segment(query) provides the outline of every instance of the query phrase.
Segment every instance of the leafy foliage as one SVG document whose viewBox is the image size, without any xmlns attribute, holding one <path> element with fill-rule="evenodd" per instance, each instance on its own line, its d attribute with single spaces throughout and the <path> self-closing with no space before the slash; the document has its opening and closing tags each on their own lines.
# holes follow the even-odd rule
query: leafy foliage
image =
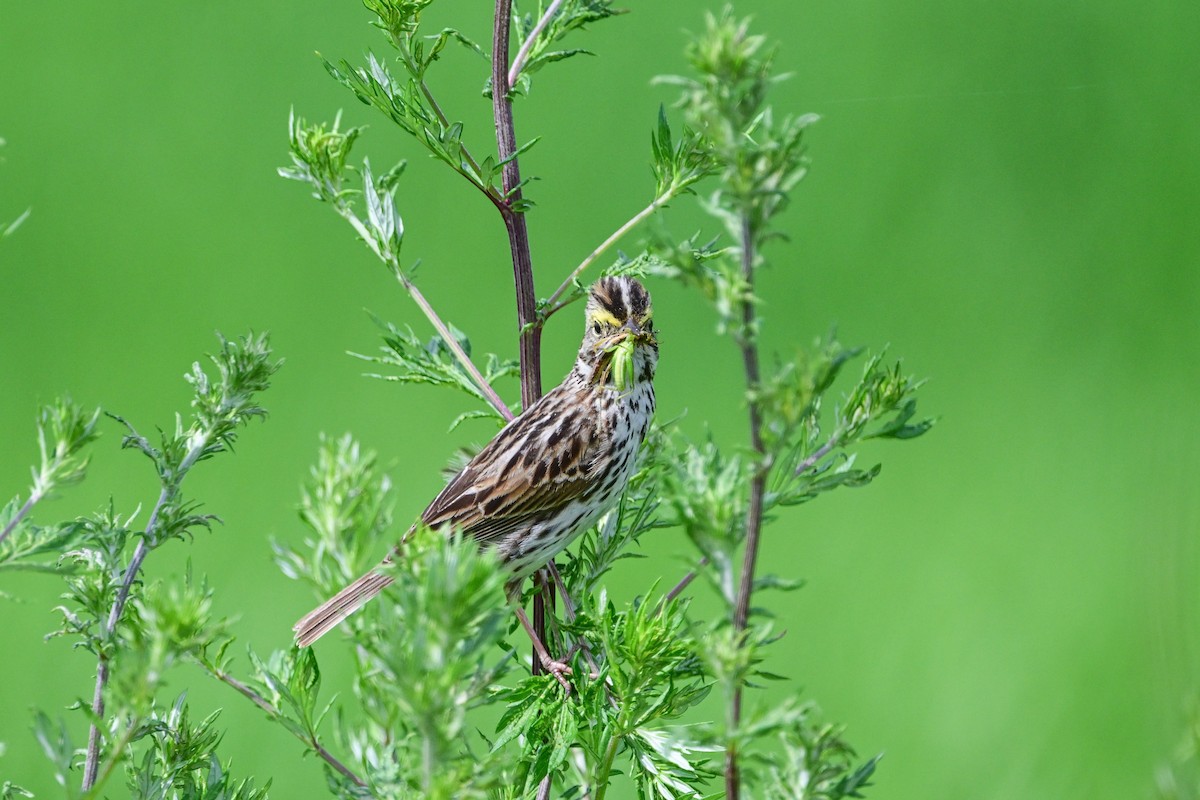
<svg viewBox="0 0 1200 800">
<path fill-rule="evenodd" d="M 661 232 L 651 244 L 659 259 L 651 271 L 697 287 L 716 310 L 718 332 L 731 337 L 742 352 L 751 435 L 749 450 L 733 450 L 711 441 L 683 446 L 664 482 L 666 504 L 703 556 L 701 571 L 725 603 L 728 616 L 699 628 L 708 675 L 721 687 L 727 711 L 723 727 L 711 735 L 726 754 L 726 791 L 735 799 L 743 786 L 754 796 L 795 796 L 797 786 L 805 797 L 854 796 L 874 769 L 874 760 L 851 769 L 849 748 L 828 728 L 812 726 L 808 708 L 785 704 L 757 714 L 743 714 L 743 695 L 758 679 L 777 677 L 761 669 L 765 649 L 776 639 L 768 622 L 751 620 L 750 598 L 757 590 L 797 588 L 796 580 L 755 573 L 758 538 L 776 508 L 804 503 L 838 487 L 863 487 L 879 475 L 879 466 L 857 468 L 854 446 L 871 438 L 913 439 L 930 429 L 932 421 L 916 419 L 915 393 L 920 384 L 877 356 L 868 359 L 861 377 L 827 413 L 825 407 L 844 366 L 862 351 L 844 348 L 832 335 L 790 361 L 777 358 L 773 372 L 762 372 L 758 352 L 760 299 L 754 291 L 756 272 L 767 265 L 766 247 L 780 235 L 772 225 L 807 170 L 802 136 L 816 115 L 778 117 L 767 101 L 774 50 L 728 9 L 707 19 L 706 29 L 686 51 L 696 76 L 663 79 L 683 89 L 679 104 L 717 180 L 701 205 L 724 229 L 728 244 L 715 240 L 698 246 L 698 235 L 675 244 Z M 764 772 L 763 742 L 781 737 L 787 758 Z"/>
<path fill-rule="evenodd" d="M 221 763 L 214 754 L 223 736 L 215 726 L 219 712 L 215 712 L 198 723 L 191 723 L 185 695 L 180 695 L 167 712 L 154 712 L 140 728 L 133 740 L 145 746 L 141 759 L 127 767 L 128 786 L 131 797 L 143 800 L 171 797 L 194 798 L 198 800 L 261 800 L 267 796 L 267 786 L 256 790 L 252 780 L 234 781 L 228 771 L 229 765 Z"/>
<path fill-rule="evenodd" d="M 310 477 L 303 489 L 299 516 L 312 534 L 296 548 L 276 543 L 276 563 L 287 577 L 307 582 L 319 595 L 330 595 L 359 576 L 379 560 L 380 552 L 393 542 L 388 539 L 393 518 L 394 488 L 390 479 L 379 471 L 377 454 L 364 448 L 348 434 L 333 440 L 322 434 L 316 462 L 310 470 Z"/>
<path fill-rule="evenodd" d="M 251 335 L 233 341 L 220 338 L 220 350 L 211 357 L 213 376 L 196 364 L 185 377 L 193 389 L 191 422 L 178 415 L 172 432 L 161 431 L 157 446 L 117 416 L 128 431 L 121 446 L 136 449 L 151 459 L 160 482 L 160 493 L 143 528 L 136 532 L 131 524 L 136 514 L 122 515 L 111 504 L 90 517 L 40 527 L 24 518 L 33 505 L 52 491 L 83 479 L 87 463 L 85 449 L 96 437 L 97 414 L 64 400 L 44 408 L 38 419 L 39 462 L 29 500 L 18 514 L 11 513 L 16 501 L 7 506 L 4 548 L 0 562 L 11 569 L 27 566 L 63 574 L 66 584 L 59 628 L 50 635 L 71 637 L 75 646 L 97 657 L 99 666 L 94 701 L 75 705 L 91 725 L 83 785 L 94 795 L 121 763 L 125 763 L 130 790 L 137 797 L 257 798 L 265 795 L 247 782 L 234 783 L 214 754 L 220 735 L 213 728 L 215 716 L 191 727 L 182 697 L 164 714 L 158 710 L 158 695 L 166 670 L 221 637 L 224 623 L 211 619 L 211 593 L 203 581 L 198 587 L 188 575 L 182 584 L 142 583 L 140 572 L 148 553 L 170 540 L 188 538 L 197 526 L 208 528 L 215 518 L 198 512 L 198 504 L 181 496 L 182 483 L 195 464 L 232 448 L 242 425 L 265 414 L 257 399 L 279 364 L 271 360 L 266 337 Z M 79 765 L 65 725 L 40 714 L 36 728 L 38 738 L 64 786 L 73 781 Z"/>
<path fill-rule="evenodd" d="M 519 41 L 519 47 L 526 57 L 513 89 L 515 94 L 528 94 L 531 86 L 531 76 L 548 65 L 581 54 L 592 55 L 590 51 L 580 48 L 561 48 L 559 44 L 573 32 L 582 30 L 589 25 L 622 13 L 612 7 L 612 0 L 563 0 L 549 5 L 539 0 L 533 13 L 523 13 L 514 7 L 514 22 Z M 550 12 L 551 5 L 557 5 L 556 11 Z"/>
<path fill-rule="evenodd" d="M 216 711 L 195 723 L 184 694 L 164 702 L 165 674 L 173 668 L 197 669 L 232 689 L 324 764 L 328 793 L 338 798 L 522 798 L 538 796 L 550 781 L 565 796 L 599 800 L 625 787 L 641 798 L 712 798 L 721 780 L 753 797 L 859 798 L 879 759 L 859 760 L 837 726 L 821 721 L 814 704 L 753 694 L 764 682 L 785 680 L 770 671 L 771 648 L 780 636 L 763 610 L 737 617 L 751 593 L 798 588 L 793 577 L 754 573 L 752 536 L 783 513 L 835 489 L 869 485 L 880 466 L 859 467 L 857 446 L 870 439 L 915 439 L 932 425 L 915 412 L 919 383 L 880 355 L 868 356 L 856 381 L 845 367 L 864 354 L 829 335 L 762 371 L 747 367 L 746 405 L 756 434 L 749 448 L 715 440 L 690 442 L 669 424 L 652 428 L 624 497 L 531 591 L 557 587 L 562 614 L 549 622 L 548 647 L 573 669 L 569 694 L 550 676 L 528 674 L 514 647 L 505 597 L 525 602 L 487 552 L 455 533 L 397 523 L 393 485 L 376 455 L 350 436 L 322 437 L 298 510 L 307 533 L 300 545 L 274 544 L 279 569 L 323 600 L 369 569 L 379 568 L 393 581 L 377 600 L 338 628 L 354 667 L 349 689 L 329 696 L 315 651 L 293 647 L 263 655 L 251 645 L 239 666 L 230 622 L 213 617 L 213 591 L 205 579 L 146 579 L 147 555 L 170 540 L 184 541 L 216 520 L 181 490 L 194 465 L 233 448 L 244 424 L 265 414 L 257 399 L 277 368 L 264 337 L 253 335 L 221 343 L 208 372 L 196 363 L 186 377 L 193 390 L 192 412 L 151 440 L 125 421 L 123 444 L 152 460 L 161 490 L 145 521 L 110 506 L 87 518 L 39 526 L 29 516 L 38 500 L 83 478 L 98 416 L 66 401 L 46 407 L 38 419 L 39 460 L 29 497 L 0 509 L 0 568 L 59 572 L 65 581 L 59 634 L 98 660 L 95 700 L 76 707 L 92 728 L 82 765 L 85 797 L 97 797 L 122 770 L 132 797 L 258 800 L 270 785 L 235 779 L 218 755 L 222 736 Z M 605 272 L 678 280 L 713 305 L 717 328 L 757 362 L 760 321 L 754 280 L 779 232 L 773 225 L 808 168 L 801 141 L 813 115 L 778 117 L 766 102 L 773 81 L 771 47 L 729 12 L 713 17 L 687 52 L 695 76 L 665 81 L 680 87 L 683 122 L 673 129 L 663 108 L 650 136 L 653 200 L 589 255 L 538 308 L 537 327 L 585 292 L 584 271 L 631 228 L 709 180 L 701 202 L 722 235 L 674 239 L 661 228 L 635 256 L 620 255 Z M 279 170 L 340 215 L 418 306 L 435 331 L 428 340 L 407 326 L 380 321 L 384 347 L 368 360 L 386 381 L 454 388 L 481 405 L 453 421 L 512 414 L 491 386 L 518 371 L 515 361 L 487 353 L 477 367 L 467 335 L 437 315 L 416 284 L 416 264 L 401 261 L 405 230 L 398 197 L 405 161 L 381 174 L 350 159 L 362 129 L 309 123 L 293 113 L 289 123 L 290 165 Z M 427 80 L 453 42 L 478 55 L 483 50 L 451 27 L 426 36 L 420 20 L 432 0 L 365 0 L 394 56 L 325 64 L 331 76 L 510 216 L 532 209 L 501 188 L 505 162 L 492 155 L 477 160 L 462 126 L 435 97 Z M 513 15 L 519 45 L 512 94 L 525 95 L 539 70 L 583 51 L 562 42 L 616 12 L 606 0 L 558 0 Z M 616 597 L 607 584 L 649 530 L 679 527 L 691 544 L 694 570 L 673 586 L 653 584 L 636 596 Z M 66 723 L 38 714 L 35 733 L 64 787 L 79 783 L 80 759 Z M 686 591 L 698 576 L 716 594 L 721 613 L 699 615 Z M 22 788 L 5 783 L 0 796 L 23 796 Z"/>
<path fill-rule="evenodd" d="M 75 523 L 65 523 L 45 528 L 34 526 L 28 517 L 34 506 L 57 490 L 80 482 L 86 475 L 88 460 L 85 450 L 97 437 L 96 425 L 100 410 L 86 411 L 69 399 L 61 399 L 42 407 L 37 416 L 37 437 L 40 463 L 32 469 L 32 484 L 24 504 L 16 497 L 0 509 L 0 570 L 13 569 L 54 570 L 56 565 L 39 557 L 60 553 L 78 541 L 81 527 Z"/>
<path fill-rule="evenodd" d="M 444 339 L 437 335 L 426 342 L 421 340 L 408 328 L 403 329 L 381 320 L 375 320 L 384 331 L 382 354 L 375 356 L 356 355 L 361 359 L 392 369 L 389 374 L 371 374 L 369 376 L 400 383 L 424 384 L 454 388 L 483 403 L 484 409 L 474 409 L 458 416 L 449 426 L 452 431 L 466 419 L 484 417 L 504 421 L 495 408 L 487 405 L 487 400 L 478 385 L 464 368 Z M 500 379 L 516 375 L 519 369 L 517 360 L 503 359 L 489 352 L 481 371 L 484 381 L 493 385 Z M 448 325 L 449 331 L 458 344 L 461 351 L 470 357 L 472 348 L 468 337 L 452 325 Z"/>
</svg>

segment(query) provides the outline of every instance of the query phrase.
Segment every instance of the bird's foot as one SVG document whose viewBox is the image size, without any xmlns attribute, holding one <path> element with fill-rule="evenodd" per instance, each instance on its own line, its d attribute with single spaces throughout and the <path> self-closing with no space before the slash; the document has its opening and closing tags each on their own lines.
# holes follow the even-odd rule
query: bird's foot
<svg viewBox="0 0 1200 800">
<path fill-rule="evenodd" d="M 542 666 L 548 674 L 552 675 L 560 684 L 568 695 L 571 693 L 572 686 L 565 676 L 571 676 L 573 672 L 570 666 L 564 662 L 555 660 L 546 655 L 540 658 Z"/>
</svg>

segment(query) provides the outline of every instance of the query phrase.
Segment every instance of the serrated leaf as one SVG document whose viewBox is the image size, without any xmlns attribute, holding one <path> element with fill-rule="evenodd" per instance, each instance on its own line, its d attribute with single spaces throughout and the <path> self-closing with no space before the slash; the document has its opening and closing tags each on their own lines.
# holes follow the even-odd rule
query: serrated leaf
<svg viewBox="0 0 1200 800">
<path fill-rule="evenodd" d="M 470 419 L 496 419 L 497 415 L 494 410 L 490 410 L 476 409 L 459 414 L 450 424 L 447 432 L 452 432 L 463 422 Z"/>
</svg>

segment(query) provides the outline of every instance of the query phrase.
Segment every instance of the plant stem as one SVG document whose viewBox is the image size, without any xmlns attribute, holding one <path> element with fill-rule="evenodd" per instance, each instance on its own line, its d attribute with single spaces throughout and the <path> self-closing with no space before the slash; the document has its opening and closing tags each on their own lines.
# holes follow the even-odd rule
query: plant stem
<svg viewBox="0 0 1200 800">
<path fill-rule="evenodd" d="M 592 251 L 568 276 L 547 301 L 547 309 L 543 318 L 548 318 L 571 302 L 558 302 L 564 293 L 570 289 L 576 279 L 605 252 L 631 230 L 668 202 L 675 194 L 669 191 L 657 197 L 648 205 L 628 220 Z"/>
<path fill-rule="evenodd" d="M 396 271 L 397 278 L 426 316 L 463 367 L 473 379 L 484 396 L 503 417 L 506 421 L 510 421 L 515 417 L 508 407 L 482 375 L 445 324 L 418 288 L 402 272 Z"/>
<path fill-rule="evenodd" d="M 507 84 L 510 88 L 516 83 L 537 38 L 557 13 L 563 4 L 563 0 L 554 0 L 530 32 L 520 48 L 507 73 Z"/>
<path fill-rule="evenodd" d="M 595 800 L 604 800 L 609 783 L 612 767 L 620 741 L 620 737 L 614 733 L 605 751 L 596 782 Z"/>
<path fill-rule="evenodd" d="M 127 601 L 131 587 L 149 550 L 146 535 L 139 542 L 127 567 L 120 587 L 103 630 L 103 635 L 106 640 L 111 637 Z M 101 732 L 94 722 L 90 727 L 82 788 L 86 792 L 96 783 L 98 766 Z M 108 655 L 102 650 L 99 660 L 92 704 L 92 712 L 96 718 L 103 719 L 105 707 L 103 694 L 109 678 Z M 164 487 L 146 530 L 147 536 L 157 521 L 158 512 L 170 497 L 169 488 Z"/>
<path fill-rule="evenodd" d="M 49 564 L 27 563 L 10 563 L 0 564 L 0 572 L 30 572 L 60 575 L 66 575 L 73 574 L 72 567 L 68 566 L 61 567 Z"/>
<path fill-rule="evenodd" d="M 0 533 L 0 543 L 3 543 L 22 520 L 31 510 L 42 497 L 36 494 L 31 494 L 14 517 L 4 528 Z"/>
<path fill-rule="evenodd" d="M 562 598 L 564 607 L 564 614 L 569 622 L 574 622 L 577 616 L 576 606 L 567 589 L 555 564 L 552 560 L 547 565 L 547 570 L 552 578 L 553 582 Z M 586 640 L 582 636 L 577 639 L 575 647 L 582 649 L 584 655 L 594 676 L 600 674 L 600 668 Z M 611 690 L 611 677 L 605 682 L 605 690 L 611 704 L 616 708 L 617 704 Z"/>
<path fill-rule="evenodd" d="M 405 275 L 395 254 L 383 250 L 367 228 L 348 206 L 340 206 L 337 210 L 340 215 L 349 222 L 359 236 L 385 265 L 390 269 L 398 281 L 422 311 L 463 367 L 475 382 L 483 395 L 507 422 L 514 418 L 512 412 L 486 380 L 459 344 L 456 338 L 451 335 L 448 327 L 417 287 Z"/>
<path fill-rule="evenodd" d="M 507 230 L 511 252 L 518 319 L 520 359 L 522 409 L 526 410 L 542 396 L 540 358 L 541 327 L 536 325 L 536 301 L 531 254 L 525 215 L 513 209 L 513 205 L 522 199 L 519 164 L 516 155 L 516 139 L 508 73 L 509 46 L 512 23 L 511 0 L 496 0 L 494 20 L 492 60 L 492 101 L 499 160 L 504 163 L 502 170 L 503 203 L 497 205 Z M 540 593 L 536 593 L 534 600 L 534 636 L 543 642 L 545 635 L 545 603 Z M 543 671 L 535 649 L 531 657 L 531 672 L 536 675 Z"/>
<path fill-rule="evenodd" d="M 133 584 L 150 549 L 148 542 L 158 525 L 159 516 L 164 506 L 174 498 L 184 477 L 207 447 L 210 438 L 206 432 L 204 436 L 199 437 L 187 452 L 179 465 L 167 479 L 136 548 L 127 567 L 102 632 L 104 641 L 111 639 L 125 607 Z M 90 790 L 96 782 L 99 763 L 99 755 L 101 732 L 94 722 L 89 728 L 89 732 L 82 787 L 84 791 Z M 103 694 L 109 678 L 108 654 L 101 648 L 91 710 L 96 719 L 103 719 L 105 706 Z"/>
<path fill-rule="evenodd" d="M 280 711 L 253 689 L 232 676 L 198 659 L 197 663 L 214 677 L 237 691 L 273 717 L 280 717 Z M 360 787 L 368 785 L 360 777 L 324 748 L 314 735 L 310 738 L 302 736 L 295 731 L 291 731 L 298 739 L 311 748 L 323 760 L 339 773 Z"/>
<path fill-rule="evenodd" d="M 743 212 L 741 223 L 741 270 L 747 289 L 747 296 L 742 302 L 742 329 L 739 337 L 747 390 L 749 397 L 748 410 L 751 445 L 758 462 L 750 484 L 750 492 L 746 521 L 746 542 L 739 587 L 733 619 L 734 630 L 739 635 L 746 629 L 761 527 L 766 474 L 766 455 L 761 434 L 761 409 L 756 395 L 761 381 L 756 336 L 756 313 L 752 299 L 754 271 L 753 231 L 748 214 Z M 737 749 L 731 738 L 726 750 L 725 769 L 726 797 L 730 800 L 737 800 L 740 793 L 740 776 L 737 761 Z M 743 686 L 740 681 L 734 688 L 730 708 L 731 734 L 735 732 L 741 718 Z"/>
<path fill-rule="evenodd" d="M 441 124 L 444 128 L 450 125 L 449 120 L 430 90 L 423 76 L 420 74 L 408 44 L 393 37 L 393 41 L 401 55 L 409 72 L 416 80 L 423 95 Z M 465 144 L 460 143 L 462 157 L 477 175 L 481 174 L 479 165 L 469 152 Z M 493 197 L 484 187 L 475 184 L 490 197 Z"/>
<path fill-rule="evenodd" d="M 120 753 L 131 743 L 143 720 L 139 717 L 130 720 L 112 756 L 107 761 L 93 784 L 83 797 L 89 799 L 96 796 L 112 774 L 120 760 Z"/>
<path fill-rule="evenodd" d="M 492 98 L 499 160 L 504 163 L 502 179 L 505 201 L 499 208 L 508 233 L 512 260 L 520 336 L 520 358 L 523 410 L 533 404 L 542 395 L 540 369 L 540 329 L 533 325 L 536 319 L 536 302 L 530 246 L 525 215 L 513 209 L 513 205 L 522 199 L 519 163 L 516 157 L 516 139 L 507 70 L 511 22 L 511 0 L 496 0 L 493 43 Z"/>
<path fill-rule="evenodd" d="M 815 465 L 822 459 L 836 448 L 840 442 L 841 436 L 841 432 L 835 432 L 828 441 L 810 455 L 796 467 L 793 474 L 798 476 Z"/>
<path fill-rule="evenodd" d="M 709 563 L 709 558 L 706 556 L 701 558 L 696 567 L 688 572 L 664 597 L 659 606 L 659 613 L 669 603 L 673 600 L 689 586 L 698 575 L 700 570 Z"/>
</svg>

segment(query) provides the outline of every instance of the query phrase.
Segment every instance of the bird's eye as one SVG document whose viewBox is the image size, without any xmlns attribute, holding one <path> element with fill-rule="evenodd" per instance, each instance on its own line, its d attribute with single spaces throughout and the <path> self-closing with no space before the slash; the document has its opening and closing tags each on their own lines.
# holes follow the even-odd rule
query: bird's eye
<svg viewBox="0 0 1200 800">
<path fill-rule="evenodd" d="M 594 322 L 592 328 L 594 333 L 599 334 L 602 332 L 602 325 L 598 322 Z"/>
</svg>

